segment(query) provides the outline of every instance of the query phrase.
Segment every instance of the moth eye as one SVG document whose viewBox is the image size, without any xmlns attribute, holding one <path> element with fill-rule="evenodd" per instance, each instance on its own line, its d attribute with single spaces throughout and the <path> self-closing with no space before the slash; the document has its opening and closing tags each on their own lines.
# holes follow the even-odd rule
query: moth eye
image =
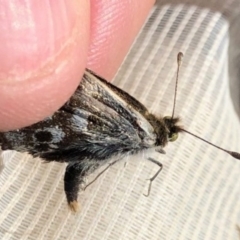
<svg viewBox="0 0 240 240">
<path fill-rule="evenodd" d="M 178 137 L 178 133 L 174 133 L 169 136 L 169 141 L 171 142 L 176 141 Z"/>
</svg>

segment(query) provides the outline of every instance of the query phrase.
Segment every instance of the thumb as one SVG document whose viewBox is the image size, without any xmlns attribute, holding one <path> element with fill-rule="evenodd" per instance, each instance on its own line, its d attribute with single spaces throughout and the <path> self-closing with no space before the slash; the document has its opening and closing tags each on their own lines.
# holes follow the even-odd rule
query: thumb
<svg viewBox="0 0 240 240">
<path fill-rule="evenodd" d="M 78 85 L 86 65 L 90 26 L 90 7 L 88 1 L 67 0 L 51 1 L 8 1 L 0 0 L 1 5 L 0 12 L 0 54 L 1 58 L 0 69 L 0 131 L 14 129 L 29 125 L 38 121 L 49 115 L 61 106 L 72 94 Z"/>
</svg>

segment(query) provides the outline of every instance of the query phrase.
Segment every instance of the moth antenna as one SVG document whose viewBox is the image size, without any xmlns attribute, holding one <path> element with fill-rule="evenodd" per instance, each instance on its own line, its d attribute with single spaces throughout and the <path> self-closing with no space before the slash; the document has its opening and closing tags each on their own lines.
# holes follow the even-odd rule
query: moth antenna
<svg viewBox="0 0 240 240">
<path fill-rule="evenodd" d="M 203 141 L 208 144 L 213 146 L 214 147 L 219 149 L 229 154 L 233 157 L 239 160 L 240 160 L 240 153 L 227 150 L 216 145 L 200 137 L 195 134 L 188 131 L 184 129 L 181 130 Z"/>
<path fill-rule="evenodd" d="M 173 107 L 172 116 L 172 120 L 174 117 L 176 102 L 177 93 L 178 83 L 179 70 L 182 62 L 183 54 L 182 52 L 179 52 L 177 56 L 177 66 L 178 64 L 177 70 L 176 81 L 175 85 L 174 100 Z"/>
<path fill-rule="evenodd" d="M 216 145 L 200 137 L 195 134 L 188 131 L 184 129 L 181 130 L 199 139 L 212 146 L 225 152 L 229 154 L 233 157 L 239 160 L 240 160 L 240 153 L 227 150 Z M 179 52 L 177 56 L 177 65 L 178 63 L 177 71 L 176 82 L 175 86 L 174 101 L 173 107 L 172 118 L 173 119 L 174 117 L 176 102 L 177 91 L 178 83 L 179 70 L 182 62 L 183 54 L 182 52 Z"/>
</svg>

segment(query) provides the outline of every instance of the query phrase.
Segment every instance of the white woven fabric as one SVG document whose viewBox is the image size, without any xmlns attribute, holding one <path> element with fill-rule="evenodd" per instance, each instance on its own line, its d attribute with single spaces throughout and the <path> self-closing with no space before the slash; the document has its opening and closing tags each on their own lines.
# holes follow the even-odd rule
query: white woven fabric
<svg viewBox="0 0 240 240">
<path fill-rule="evenodd" d="M 122 161 L 111 168 L 78 197 L 82 207 L 81 212 L 75 215 L 71 214 L 67 207 L 63 187 L 64 164 L 51 163 L 45 164 L 27 155 L 10 152 L 3 153 L 5 166 L 0 176 L 0 239 L 8 240 L 23 239 L 33 240 L 40 239 L 48 240 L 79 239 L 95 240 L 100 239 L 121 239 L 125 240 L 142 239 L 174 239 L 224 239 L 239 239 L 237 228 L 240 223 L 240 162 L 220 151 L 186 134 L 182 134 L 176 142 L 172 143 L 166 148 L 167 154 L 163 155 L 153 152 L 126 158 L 127 165 Z M 192 4 L 186 5 L 174 4 L 169 1 L 158 1 L 130 52 L 114 80 L 114 84 L 126 90 L 146 105 L 153 112 L 159 115 L 171 115 L 173 99 L 177 52 L 182 51 L 185 55 L 180 74 L 176 112 L 182 119 L 183 125 L 189 130 L 223 147 L 240 152 L 240 123 L 238 115 L 239 111 L 239 65 L 240 35 L 239 31 L 240 11 L 240 0 L 205 1 L 204 9 Z M 165 164 L 163 170 L 152 186 L 151 195 L 147 198 L 143 196 L 148 186 L 146 179 L 153 175 L 159 168 L 145 160 L 148 155 Z M 230 92 L 229 81 L 232 87 Z"/>
</svg>

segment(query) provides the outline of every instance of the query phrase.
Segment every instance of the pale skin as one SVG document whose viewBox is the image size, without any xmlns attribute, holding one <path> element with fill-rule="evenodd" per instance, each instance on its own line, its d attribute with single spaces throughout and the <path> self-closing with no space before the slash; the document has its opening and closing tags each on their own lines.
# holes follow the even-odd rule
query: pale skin
<svg viewBox="0 0 240 240">
<path fill-rule="evenodd" d="M 22 3 L 16 2 L 14 7 L 7 1 L 0 0 L 3 7 L 1 10 L 8 14 L 0 14 L 1 18 L 0 25 L 1 30 L 0 41 L 0 52 L 1 56 L 0 73 L 0 131 L 12 130 L 33 124 L 56 111 L 72 94 L 76 88 L 86 67 L 90 68 L 107 79 L 112 79 L 148 15 L 155 1 L 151 0 L 140 1 L 136 0 L 107 1 L 103 0 L 80 1 L 76 0 L 69 1 L 65 0 L 59 1 L 49 0 L 48 4 L 41 2 L 35 5 L 30 1 Z"/>
</svg>

